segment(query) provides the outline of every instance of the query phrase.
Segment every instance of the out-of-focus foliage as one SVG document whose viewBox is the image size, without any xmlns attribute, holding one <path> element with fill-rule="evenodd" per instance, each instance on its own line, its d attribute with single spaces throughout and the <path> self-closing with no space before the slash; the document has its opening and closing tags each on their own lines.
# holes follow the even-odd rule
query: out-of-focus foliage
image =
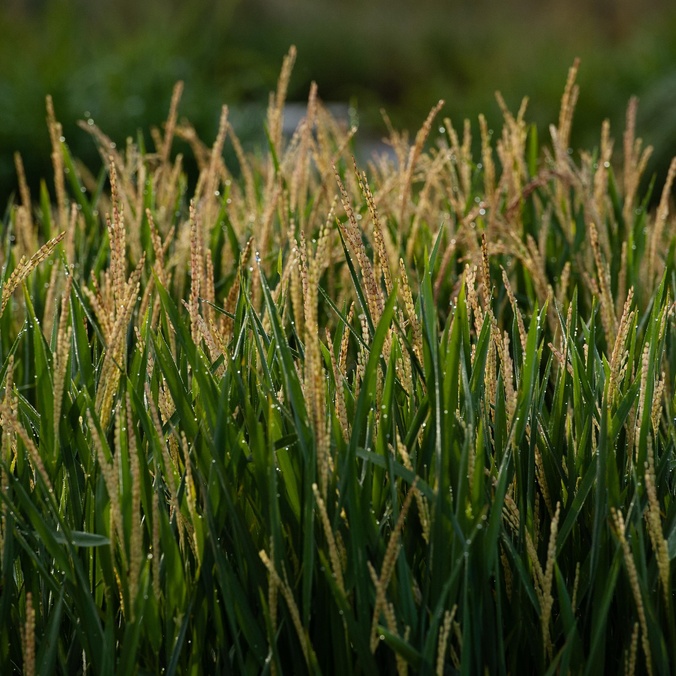
<svg viewBox="0 0 676 676">
<path fill-rule="evenodd" d="M 21 151 L 30 182 L 48 174 L 48 138 L 44 131 L 44 97 L 51 93 L 59 118 L 71 121 L 63 130 L 76 156 L 90 163 L 96 158 L 93 143 L 74 124 L 88 114 L 119 143 L 163 119 L 175 80 L 187 81 L 181 109 L 204 138 L 215 134 L 220 103 L 228 103 L 244 143 L 261 140 L 262 105 L 275 81 L 282 56 L 292 43 L 298 46 L 299 59 L 289 93 L 290 100 L 306 100 L 311 80 L 317 81 L 322 99 L 355 104 L 361 124 L 376 139 L 386 134 L 379 107 L 385 106 L 396 127 L 415 128 L 438 98 L 446 99 L 446 111 L 456 122 L 484 111 L 490 124 L 498 124 L 500 115 L 492 93 L 499 88 L 513 108 L 524 93 L 534 100 L 529 118 L 542 125 L 556 114 L 561 78 L 576 56 L 581 57 L 580 82 L 583 90 L 573 135 L 574 147 L 594 144 L 599 120 L 609 116 L 614 126 L 620 126 L 627 99 L 635 94 L 644 99 L 637 129 L 649 141 L 664 151 L 653 158 L 652 168 L 667 165 L 676 135 L 670 104 L 676 94 L 676 15 L 669 0 L 568 2 L 522 0 L 469 2 L 374 0 L 368 3 L 319 0 L 227 0 L 223 2 L 162 0 L 103 2 L 99 0 L 4 0 L 0 5 L 0 204 L 3 208 L 16 184 L 12 153 Z"/>
</svg>

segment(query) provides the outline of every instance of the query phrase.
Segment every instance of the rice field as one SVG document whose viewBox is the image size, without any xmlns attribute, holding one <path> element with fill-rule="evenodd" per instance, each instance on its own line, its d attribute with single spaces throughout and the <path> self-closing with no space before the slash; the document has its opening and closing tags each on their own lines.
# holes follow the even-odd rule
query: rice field
<svg viewBox="0 0 676 676">
<path fill-rule="evenodd" d="M 0 327 L 1 494 L 0 662 L 2 673 L 463 674 L 671 674 L 676 660 L 673 564 L 676 553 L 674 382 L 676 375 L 673 161 L 664 187 L 641 181 L 651 150 L 635 137 L 636 100 L 630 101 L 620 137 L 602 122 L 597 148 L 573 152 L 569 142 L 578 91 L 574 64 L 565 83 L 559 117 L 544 135 L 528 122 L 527 101 L 511 112 L 498 95 L 504 118 L 502 129 L 489 129 L 484 117 L 459 123 L 445 117 L 440 101 L 414 135 L 389 127 L 388 152 L 359 167 L 353 159 L 358 131 L 334 119 L 312 86 L 304 117 L 291 137 L 282 134 L 285 97 L 296 53 L 291 49 L 269 101 L 264 149 L 245 153 L 223 107 L 217 136 L 209 146 L 179 114 L 182 85 L 177 84 L 164 128 L 117 146 L 91 119 L 80 124 L 101 150 L 102 169 L 93 172 L 72 157 L 49 98 L 47 105 L 54 177 L 31 196 L 19 156 L 15 157 L 21 189 L 2 220 Z M 174 144 L 186 141 L 200 169 L 197 185 L 189 185 Z M 235 150 L 236 167 L 223 162 L 225 144 Z"/>
</svg>

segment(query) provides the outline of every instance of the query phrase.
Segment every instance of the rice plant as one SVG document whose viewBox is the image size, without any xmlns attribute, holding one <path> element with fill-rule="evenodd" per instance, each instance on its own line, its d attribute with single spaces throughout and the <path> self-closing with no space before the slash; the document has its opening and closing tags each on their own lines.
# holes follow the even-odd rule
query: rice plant
<svg viewBox="0 0 676 676">
<path fill-rule="evenodd" d="M 182 85 L 177 85 L 165 126 L 152 131 L 153 150 L 140 138 L 118 148 L 91 120 L 81 124 L 100 149 L 103 169 L 96 175 L 73 159 L 48 101 L 54 181 L 33 198 L 17 161 L 22 190 L 3 221 L 0 359 L 2 450 L 0 658 L 4 673 L 365 673 L 668 673 L 676 662 L 673 566 L 676 550 L 674 384 L 676 373 L 674 222 L 670 212 L 674 161 L 656 211 L 649 213 L 638 183 L 650 152 L 634 135 L 636 101 L 630 101 L 619 157 L 606 122 L 594 152 L 571 153 L 569 141 L 577 92 L 575 63 L 565 86 L 560 115 L 544 144 L 526 120 L 526 101 L 515 114 L 501 101 L 505 125 L 494 133 L 480 116 L 481 156 L 472 157 L 472 123 L 457 126 L 436 105 L 413 138 L 390 127 L 391 151 L 358 168 L 353 160 L 355 133 L 332 118 L 312 86 L 304 119 L 289 139 L 282 134 L 285 96 L 296 53 L 290 50 L 268 108 L 265 151 L 245 154 L 223 107 L 217 138 L 207 146 L 178 114 Z M 197 185 L 189 188 L 173 140 L 188 141 L 200 169 Z M 224 164 L 224 145 L 233 146 L 238 166 Z"/>
</svg>

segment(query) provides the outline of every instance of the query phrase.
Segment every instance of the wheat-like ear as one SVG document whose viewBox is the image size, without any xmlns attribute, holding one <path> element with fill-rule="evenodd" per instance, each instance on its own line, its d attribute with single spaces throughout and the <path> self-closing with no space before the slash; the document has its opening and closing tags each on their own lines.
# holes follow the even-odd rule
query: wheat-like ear
<svg viewBox="0 0 676 676">
<path fill-rule="evenodd" d="M 576 58 L 569 71 L 561 103 L 556 138 L 557 147 L 555 148 L 557 155 L 557 161 L 561 162 L 563 158 L 567 156 L 567 150 L 569 146 L 573 115 L 579 94 L 579 87 L 575 82 L 579 68 L 580 60 Z"/>
<path fill-rule="evenodd" d="M 413 172 L 421 153 L 425 143 L 431 131 L 434 119 L 445 104 L 444 100 L 440 100 L 430 111 L 422 126 L 418 132 L 414 144 L 409 151 L 409 155 L 405 170 L 402 174 L 400 190 L 399 221 L 400 233 L 404 227 L 405 216 L 408 203 L 411 196 L 411 187 L 413 179 Z"/>
<path fill-rule="evenodd" d="M 317 484 L 313 482 L 312 488 L 319 512 L 320 518 L 325 534 L 327 541 L 332 571 L 339 589 L 345 595 L 345 591 L 342 567 L 333 530 L 327 512 L 325 503 L 319 491 Z"/>
<path fill-rule="evenodd" d="M 17 176 L 19 187 L 19 193 L 21 197 L 21 204 L 27 212 L 27 217 L 31 231 L 33 230 L 32 205 L 30 191 L 26 178 L 22 157 L 20 153 L 16 152 L 14 155 L 14 159 Z"/>
<path fill-rule="evenodd" d="M 296 58 L 296 46 L 291 46 L 288 53 L 284 58 L 276 92 L 274 96 L 271 95 L 270 103 L 268 109 L 268 126 L 271 141 L 279 158 L 281 155 L 281 150 L 283 119 L 283 111 L 291 75 Z"/>
<path fill-rule="evenodd" d="M 546 563 L 544 577 L 544 586 L 542 590 L 541 609 L 541 627 L 545 649 L 550 660 L 553 655 L 553 648 L 549 628 L 549 622 L 553 605 L 552 587 L 556 549 L 556 542 L 560 512 L 560 504 L 557 501 L 556 510 L 551 523 L 550 537 L 548 546 Z"/>
<path fill-rule="evenodd" d="M 269 584 L 272 583 L 280 590 L 287 604 L 288 609 L 302 649 L 305 660 L 308 667 L 316 660 L 315 654 L 308 633 L 303 627 L 299 611 L 291 589 L 286 579 L 283 581 L 276 570 L 275 565 L 270 559 L 265 551 L 261 550 L 259 555 L 269 575 Z"/>
<path fill-rule="evenodd" d="M 204 211 L 202 218 L 203 232 L 201 233 L 204 241 L 206 241 L 206 234 L 213 224 L 214 211 L 217 210 L 219 202 L 217 189 L 219 178 L 225 179 L 226 174 L 223 160 L 222 153 L 227 131 L 228 106 L 222 106 L 217 135 L 210 153 L 210 157 L 209 164 L 205 180 Z"/>
<path fill-rule="evenodd" d="M 21 629 L 23 661 L 23 674 L 26 676 L 34 676 L 36 672 L 36 649 L 35 632 L 36 628 L 35 611 L 31 592 L 26 592 L 25 607 L 25 613 L 26 617 L 24 625 Z"/>
<path fill-rule="evenodd" d="M 376 595 L 372 620 L 370 643 L 371 651 L 375 652 L 378 644 L 377 629 L 380 613 L 384 610 L 386 603 L 386 594 L 394 569 L 400 548 L 399 538 L 414 496 L 417 483 L 417 477 L 410 487 L 400 511 L 397 521 L 388 541 L 383 560 L 380 576 L 375 583 Z"/>
<path fill-rule="evenodd" d="M 124 426 L 126 417 L 126 429 L 132 488 L 131 493 L 131 521 L 130 554 L 129 584 L 131 604 L 131 621 L 134 622 L 134 607 L 139 588 L 139 579 L 142 567 L 143 547 L 142 519 L 141 510 L 141 472 L 133 420 L 130 397 L 127 392 L 126 399 L 126 410 L 121 411 L 121 419 Z"/>
<path fill-rule="evenodd" d="M 422 328 L 416 313 L 409 279 L 405 264 L 401 257 L 399 260 L 399 288 L 402 295 L 404 307 L 412 330 L 412 345 L 414 353 L 420 364 L 423 364 L 423 339 Z"/>
<path fill-rule="evenodd" d="M 632 287 L 628 292 L 612 351 L 609 365 L 610 369 L 610 375 L 608 389 L 608 402 L 613 403 L 619 394 L 619 386 L 624 374 L 626 368 L 627 356 L 627 352 L 625 348 L 626 341 L 633 323 L 635 312 L 631 310 L 634 292 Z"/>
<path fill-rule="evenodd" d="M 444 661 L 447 645 L 447 643 L 453 621 L 457 608 L 457 604 L 453 606 L 452 611 L 446 610 L 444 614 L 444 621 L 439 631 L 437 651 L 436 672 L 436 676 L 443 676 L 444 672 Z"/>
<path fill-rule="evenodd" d="M 52 150 L 51 158 L 54 170 L 54 179 L 59 221 L 60 227 L 64 227 L 67 220 L 67 204 L 64 173 L 63 158 L 61 150 L 61 144 L 63 140 L 61 124 L 56 119 L 52 97 L 48 95 L 46 98 L 47 120 Z"/>
<path fill-rule="evenodd" d="M 358 261 L 364 283 L 364 292 L 366 296 L 366 301 L 374 326 L 377 326 L 383 311 L 384 304 L 382 294 L 379 290 L 372 264 L 366 252 L 360 227 L 347 191 L 339 176 L 338 171 L 334 165 L 334 171 L 340 192 L 340 198 L 347 215 L 347 223 L 338 222 L 338 226 L 342 232 L 347 243 Z"/>
<path fill-rule="evenodd" d="M 11 296 L 16 289 L 30 274 L 36 267 L 50 255 L 65 236 L 65 230 L 56 237 L 50 240 L 45 244 L 28 260 L 22 257 L 19 263 L 3 286 L 0 304 L 0 316 L 1 316 Z"/>
<path fill-rule="evenodd" d="M 611 515 L 617 537 L 620 543 L 622 549 L 630 587 L 636 605 L 641 631 L 641 640 L 646 662 L 647 673 L 652 676 L 653 672 L 651 650 L 649 639 L 648 628 L 644 605 L 641 593 L 638 574 L 635 561 L 628 541 L 625 534 L 625 522 L 621 511 L 611 507 Z"/>
<path fill-rule="evenodd" d="M 369 185 L 367 177 L 365 172 L 359 172 L 355 163 L 355 171 L 360 189 L 367 202 L 373 225 L 373 230 L 374 250 L 384 278 L 386 292 L 389 296 L 392 292 L 392 281 L 389 259 L 385 244 L 384 235 L 375 201 Z"/>
<path fill-rule="evenodd" d="M 50 494 L 54 494 L 54 490 L 40 453 L 34 441 L 20 422 L 15 411 L 13 409 L 13 401 L 6 396 L 0 404 L 0 419 L 2 423 L 4 431 L 7 428 L 21 439 L 25 447 L 29 459 L 34 468 L 36 474 L 40 476 L 47 490 Z"/>
<path fill-rule="evenodd" d="M 200 344 L 198 324 L 199 303 L 201 287 L 204 273 L 203 248 L 203 239 L 201 230 L 194 201 L 190 202 L 190 261 L 191 279 L 190 296 L 188 304 L 189 313 L 191 324 L 191 335 L 195 344 Z"/>
<path fill-rule="evenodd" d="M 496 175 L 495 164 L 493 160 L 493 153 L 488 125 L 484 115 L 480 113 L 479 118 L 481 142 L 481 149 L 484 172 L 484 189 L 487 202 L 491 211 L 494 206 L 494 202 L 496 191 Z"/>
<path fill-rule="evenodd" d="M 663 595 L 667 607 L 669 606 L 670 588 L 670 563 L 667 540 L 664 538 L 660 512 L 660 505 L 657 495 L 654 454 L 652 441 L 652 437 L 648 435 L 647 461 L 645 467 L 645 485 L 648 498 L 648 505 L 645 517 L 650 541 L 656 556 L 660 582 L 662 587 Z"/>
<path fill-rule="evenodd" d="M 61 304 L 61 313 L 58 326 L 56 351 L 53 365 L 54 421 L 54 437 L 56 442 L 59 438 L 59 430 L 66 373 L 71 344 L 72 326 L 68 326 L 70 293 L 72 282 L 72 276 L 68 274 Z"/>
<path fill-rule="evenodd" d="M 623 181 L 624 185 L 624 195 L 623 216 L 625 223 L 629 224 L 633 222 L 632 214 L 641 176 L 652 153 L 652 147 L 648 146 L 642 150 L 642 140 L 635 136 L 638 101 L 637 97 L 632 97 L 627 106 L 625 131 L 623 137 L 624 169 Z"/>
<path fill-rule="evenodd" d="M 669 202 L 674 181 L 676 177 L 676 156 L 671 161 L 666 180 L 663 188 L 650 239 L 650 244 L 647 273 L 647 282 L 653 289 L 653 280 L 661 276 L 661 270 L 657 270 L 657 256 L 658 252 L 662 246 L 662 238 L 669 212 Z"/>
<path fill-rule="evenodd" d="M 608 171 L 612 154 L 613 146 L 613 141 L 610 137 L 610 122 L 606 119 L 602 124 L 600 148 L 598 166 L 594 175 L 594 204 L 599 217 L 599 225 L 602 223 L 606 213 L 608 197 Z"/>
<path fill-rule="evenodd" d="M 178 107 L 184 88 L 184 84 L 181 80 L 175 83 L 172 94 L 169 113 L 165 126 L 165 132 L 161 147 L 158 149 L 160 153 L 160 160 L 163 165 L 168 165 L 170 153 L 173 139 L 176 129 L 176 124 L 178 111 Z"/>
</svg>

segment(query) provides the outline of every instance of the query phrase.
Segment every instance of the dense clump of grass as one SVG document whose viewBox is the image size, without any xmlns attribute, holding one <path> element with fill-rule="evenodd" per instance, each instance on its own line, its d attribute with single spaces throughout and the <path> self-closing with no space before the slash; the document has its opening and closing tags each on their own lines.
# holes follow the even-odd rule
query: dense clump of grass
<svg viewBox="0 0 676 676">
<path fill-rule="evenodd" d="M 246 155 L 223 109 L 218 137 L 208 148 L 178 116 L 179 85 L 163 132 L 155 131 L 153 152 L 131 140 L 120 150 L 96 126 L 85 124 L 100 146 L 104 167 L 97 178 L 72 159 L 50 106 L 55 193 L 43 186 L 37 208 L 25 188 L 5 219 L 0 334 L 2 453 L 0 655 L 3 672 L 182 673 L 545 673 L 669 673 L 676 657 L 673 568 L 676 551 L 674 380 L 676 376 L 674 238 L 669 203 L 675 163 L 656 212 L 648 213 L 637 186 L 649 152 L 634 136 L 635 102 L 630 102 L 620 163 L 606 124 L 596 152 L 571 155 L 568 142 L 577 91 L 572 68 L 549 146 L 541 147 L 522 107 L 515 116 L 504 106 L 504 129 L 495 135 L 480 117 L 481 159 L 471 157 L 471 125 L 460 134 L 436 106 L 413 141 L 391 130 L 392 155 L 375 159 L 364 173 L 351 160 L 353 130 L 343 129 L 325 110 L 312 87 L 306 117 L 290 140 L 282 136 L 283 102 L 294 59 L 290 52 L 267 114 L 268 153 Z M 188 196 L 180 156 L 172 156 L 172 140 L 188 139 L 202 172 L 195 191 Z M 224 166 L 224 144 L 233 144 L 239 166 Z"/>
</svg>

